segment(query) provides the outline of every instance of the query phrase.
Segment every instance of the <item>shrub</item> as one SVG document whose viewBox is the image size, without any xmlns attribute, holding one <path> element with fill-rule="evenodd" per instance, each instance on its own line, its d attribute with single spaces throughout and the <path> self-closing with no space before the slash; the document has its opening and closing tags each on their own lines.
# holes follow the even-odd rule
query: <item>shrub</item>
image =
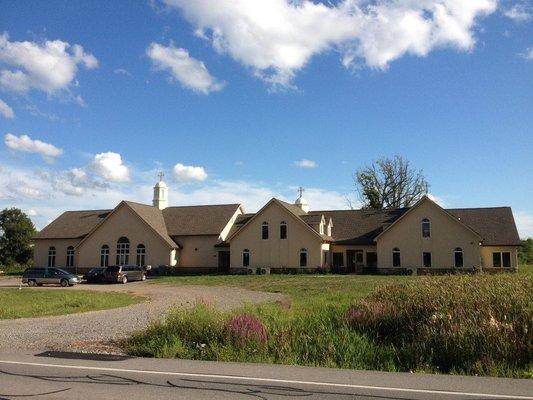
<svg viewBox="0 0 533 400">
<path fill-rule="evenodd" d="M 267 331 L 260 319 L 249 314 L 244 313 L 232 317 L 224 323 L 224 332 L 234 344 L 241 345 L 245 345 L 251 342 L 255 342 L 263 344 L 267 342 Z"/>
<path fill-rule="evenodd" d="M 533 279 L 529 276 L 499 275 L 495 276 L 452 276 L 437 278 L 422 278 L 402 284 L 389 285 L 378 288 L 368 297 L 351 306 L 345 314 L 346 322 L 357 331 L 367 333 L 379 343 L 390 344 L 397 348 L 401 368 L 416 369 L 426 364 L 446 372 L 487 373 L 496 368 L 507 370 L 526 368 L 533 355 L 532 346 Z"/>
</svg>

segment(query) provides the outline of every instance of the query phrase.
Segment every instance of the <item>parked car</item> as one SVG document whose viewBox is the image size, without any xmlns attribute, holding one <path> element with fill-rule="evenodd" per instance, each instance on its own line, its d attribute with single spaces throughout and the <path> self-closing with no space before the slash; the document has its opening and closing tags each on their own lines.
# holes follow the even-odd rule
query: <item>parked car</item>
<svg viewBox="0 0 533 400">
<path fill-rule="evenodd" d="M 72 286 L 80 282 L 79 277 L 59 268 L 32 267 L 25 270 L 22 276 L 22 283 L 26 283 L 30 286 L 41 286 L 44 284 L 58 284 L 63 287 Z"/>
<path fill-rule="evenodd" d="M 90 269 L 83 277 L 84 280 L 89 283 L 99 283 L 103 281 L 104 279 L 105 267 L 97 267 Z"/>
<path fill-rule="evenodd" d="M 126 265 L 122 266 L 111 266 L 107 267 L 104 273 L 104 279 L 106 282 L 125 283 L 136 280 L 142 281 L 146 280 L 146 273 L 143 267 L 139 266 L 131 265 Z"/>
</svg>

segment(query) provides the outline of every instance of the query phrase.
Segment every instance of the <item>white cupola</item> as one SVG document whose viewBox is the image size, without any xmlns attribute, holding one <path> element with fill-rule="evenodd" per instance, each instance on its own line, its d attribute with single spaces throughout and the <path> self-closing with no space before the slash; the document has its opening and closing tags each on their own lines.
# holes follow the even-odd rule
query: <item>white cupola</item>
<svg viewBox="0 0 533 400">
<path fill-rule="evenodd" d="M 309 212 L 309 206 L 307 202 L 303 196 L 304 189 L 301 186 L 298 190 L 299 194 L 299 196 L 296 200 L 294 204 L 300 208 L 300 209 L 306 213 Z"/>
<path fill-rule="evenodd" d="M 159 176 L 159 180 L 154 187 L 153 202 L 153 206 L 154 206 L 161 210 L 168 207 L 168 188 L 164 181 L 163 182 L 164 173 L 160 171 Z"/>
</svg>

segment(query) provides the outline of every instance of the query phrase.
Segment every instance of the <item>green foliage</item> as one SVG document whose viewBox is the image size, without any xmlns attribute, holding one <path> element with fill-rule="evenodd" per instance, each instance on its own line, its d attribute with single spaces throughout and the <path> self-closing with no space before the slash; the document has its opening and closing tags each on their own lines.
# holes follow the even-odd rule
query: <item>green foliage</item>
<svg viewBox="0 0 533 400">
<path fill-rule="evenodd" d="M 32 222 L 28 216 L 18 208 L 9 208 L 0 212 L 0 265 L 10 266 L 12 264 L 28 265 L 32 258 L 32 253 L 31 240 L 36 231 Z"/>
<path fill-rule="evenodd" d="M 47 316 L 68 314 L 115 308 L 137 303 L 143 301 L 144 297 L 134 296 L 124 293 L 102 292 L 70 290 L 66 289 L 62 290 L 45 290 L 23 287 L 21 290 L 12 288 L 0 289 L 0 319 L 10 319 Z"/>
<path fill-rule="evenodd" d="M 124 346 L 131 355 L 243 362 L 261 362 L 358 369 L 375 369 L 387 371 L 421 371 L 528 377 L 528 360 L 531 360 L 532 311 L 533 274 L 524 273 L 483 276 L 405 277 L 320 275 L 312 276 L 231 276 L 169 277 L 158 281 L 173 284 L 192 284 L 231 285 L 283 293 L 288 301 L 248 307 L 244 313 L 257 317 L 268 333 L 266 342 L 253 341 L 236 343 L 231 333 L 223 328 L 237 315 L 243 315 L 243 310 L 226 314 L 202 304 L 190 309 L 175 309 L 164 322 L 156 323 L 146 330 L 138 332 L 125 341 Z"/>
<path fill-rule="evenodd" d="M 521 240 L 521 245 L 518 252 L 519 261 L 521 264 L 532 265 L 533 265 L 533 238 L 529 238 L 525 240 Z"/>
</svg>

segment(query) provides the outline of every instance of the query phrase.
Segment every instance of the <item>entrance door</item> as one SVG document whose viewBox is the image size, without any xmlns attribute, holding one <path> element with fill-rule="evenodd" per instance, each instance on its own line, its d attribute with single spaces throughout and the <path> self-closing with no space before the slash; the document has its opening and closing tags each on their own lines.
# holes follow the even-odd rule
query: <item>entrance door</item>
<svg viewBox="0 0 533 400">
<path fill-rule="evenodd" d="M 367 264 L 366 262 L 367 269 L 369 269 L 371 271 L 375 271 L 377 268 L 377 253 L 375 252 L 367 252 L 366 254 L 366 258 Z"/>
<path fill-rule="evenodd" d="M 230 266 L 230 251 L 219 251 L 218 254 L 218 268 L 219 272 L 229 272 Z"/>
</svg>

